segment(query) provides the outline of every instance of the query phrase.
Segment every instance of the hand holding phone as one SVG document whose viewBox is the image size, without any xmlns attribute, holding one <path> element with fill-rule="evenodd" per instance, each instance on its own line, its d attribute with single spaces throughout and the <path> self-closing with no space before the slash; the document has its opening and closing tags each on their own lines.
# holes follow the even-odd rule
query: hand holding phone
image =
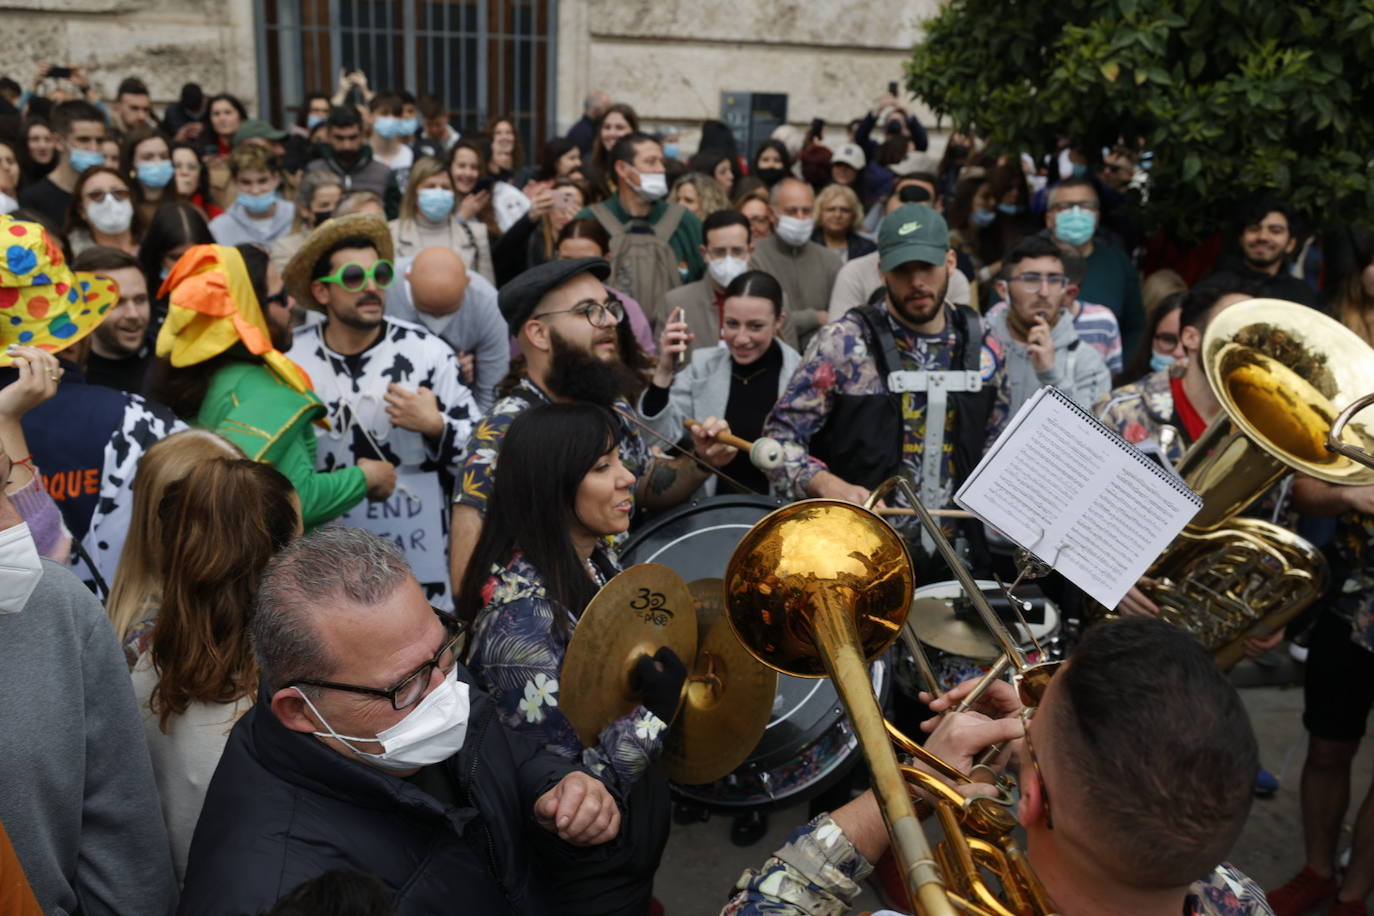
<svg viewBox="0 0 1374 916">
<path fill-rule="evenodd" d="M 73 74 L 74 68 L 67 66 L 50 66 L 47 70 L 47 77 L 54 79 L 69 79 Z"/>
<path fill-rule="evenodd" d="M 682 307 L 678 307 L 669 315 L 669 323 L 680 322 L 684 321 L 685 317 L 685 311 Z M 680 367 L 684 365 L 686 361 L 686 348 L 676 354 L 675 361 L 677 366 Z"/>
</svg>

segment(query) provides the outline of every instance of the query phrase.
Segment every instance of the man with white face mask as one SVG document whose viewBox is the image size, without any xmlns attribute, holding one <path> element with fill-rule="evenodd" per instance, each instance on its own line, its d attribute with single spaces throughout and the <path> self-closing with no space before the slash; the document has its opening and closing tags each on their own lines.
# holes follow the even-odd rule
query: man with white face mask
<svg viewBox="0 0 1374 916">
<path fill-rule="evenodd" d="M 668 319 L 680 308 L 682 312 L 681 318 L 693 336 L 692 348 L 714 348 L 719 344 L 725 290 L 734 279 L 747 271 L 755 250 L 748 219 L 737 211 L 728 209 L 709 214 L 703 224 L 704 243 L 700 251 L 706 260 L 706 275 L 701 279 L 670 291 L 665 298 L 664 316 L 654 327 L 655 334 L 661 334 Z"/>
<path fill-rule="evenodd" d="M 814 224 L 814 193 L 807 183 L 795 178 L 787 178 L 777 183 L 772 190 L 770 200 L 777 223 L 774 233 L 757 244 L 752 266 L 775 277 L 783 287 L 788 319 L 782 335 L 787 342 L 803 350 L 819 327 L 827 322 L 830 296 L 842 264 L 837 254 L 811 241 Z"/>
<path fill-rule="evenodd" d="M 300 538 L 272 560 L 259 590 L 251 635 L 260 673 L 258 704 L 235 725 L 209 790 L 192 845 L 182 902 L 185 912 L 220 915 L 260 912 L 299 884 L 331 870 L 365 867 L 392 891 L 397 914 L 425 914 L 451 911 L 544 913 L 550 907 L 533 862 L 578 857 L 575 847 L 605 844 L 620 833 L 619 805 L 598 779 L 502 725 L 495 705 L 456 659 L 462 639 L 450 619 L 433 611 L 395 546 L 362 530 L 335 527 Z"/>
<path fill-rule="evenodd" d="M 651 135 L 633 132 L 618 139 L 610 156 L 617 196 L 578 211 L 574 219 L 595 218 L 610 235 L 611 274 L 607 286 L 624 291 L 641 304 L 652 326 L 660 328 L 667 315 L 665 297 L 670 290 L 699 279 L 705 268 L 700 249 L 702 242 L 701 222 L 681 205 L 665 200 L 668 189 L 662 146 Z"/>
</svg>

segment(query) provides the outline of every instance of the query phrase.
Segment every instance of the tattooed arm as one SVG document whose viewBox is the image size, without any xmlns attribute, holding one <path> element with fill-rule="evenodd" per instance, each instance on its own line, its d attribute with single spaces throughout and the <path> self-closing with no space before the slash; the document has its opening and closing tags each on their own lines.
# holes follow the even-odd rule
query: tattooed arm
<svg viewBox="0 0 1374 916">
<path fill-rule="evenodd" d="M 710 474 L 699 463 L 684 454 L 673 457 L 659 456 L 654 458 L 639 481 L 636 498 L 646 509 L 666 509 L 689 499 Z M 735 457 L 737 449 L 716 441 L 715 436 L 730 429 L 724 420 L 712 417 L 693 427 L 692 434 L 695 453 L 712 467 L 722 467 Z"/>
</svg>

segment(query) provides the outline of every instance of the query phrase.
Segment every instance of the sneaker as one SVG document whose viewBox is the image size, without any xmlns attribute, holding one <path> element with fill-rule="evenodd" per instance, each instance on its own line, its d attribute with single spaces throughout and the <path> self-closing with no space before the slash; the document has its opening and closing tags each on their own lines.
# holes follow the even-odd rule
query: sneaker
<svg viewBox="0 0 1374 916">
<path fill-rule="evenodd" d="M 1278 779 L 1266 769 L 1261 767 L 1256 776 L 1254 788 L 1254 796 L 1260 798 L 1272 798 L 1280 788 Z"/>
<path fill-rule="evenodd" d="M 1335 900 L 1327 911 L 1328 916 L 1366 916 L 1367 912 L 1366 903 L 1362 900 L 1355 900 L 1347 901 Z"/>
<path fill-rule="evenodd" d="M 1284 885 L 1267 893 L 1267 899 L 1276 916 L 1301 916 L 1309 910 L 1335 896 L 1340 887 L 1334 877 L 1324 877 L 1319 875 L 1309 867 L 1304 867 L 1297 875 Z"/>
</svg>

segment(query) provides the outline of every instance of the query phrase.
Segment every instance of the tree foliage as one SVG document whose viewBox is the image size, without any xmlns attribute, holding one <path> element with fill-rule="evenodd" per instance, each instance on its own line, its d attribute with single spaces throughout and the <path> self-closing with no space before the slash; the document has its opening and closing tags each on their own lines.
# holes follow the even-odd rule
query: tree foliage
<svg viewBox="0 0 1374 916">
<path fill-rule="evenodd" d="M 1288 199 L 1313 226 L 1369 220 L 1374 204 L 1374 0 L 1055 0 L 952 0 L 926 26 L 927 34 L 908 65 L 908 88 L 940 114 L 1004 150 L 1051 151 L 1058 136 L 1068 136 L 1094 160 L 1119 137 L 1142 137 L 1154 156 L 1146 220 L 1178 238 L 1191 239 L 1231 225 L 1234 204 L 1265 192 Z"/>
</svg>

